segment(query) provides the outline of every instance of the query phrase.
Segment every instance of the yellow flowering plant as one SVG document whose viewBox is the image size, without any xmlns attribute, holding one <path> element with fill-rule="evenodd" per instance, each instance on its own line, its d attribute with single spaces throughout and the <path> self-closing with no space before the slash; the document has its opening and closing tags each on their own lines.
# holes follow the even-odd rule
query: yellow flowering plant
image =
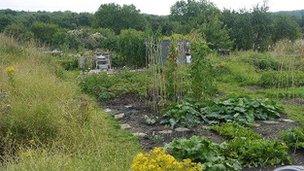
<svg viewBox="0 0 304 171">
<path fill-rule="evenodd" d="M 132 168 L 132 171 L 200 171 L 204 170 L 204 165 L 203 165 L 199 163 L 194 163 L 189 159 L 185 159 L 181 161 L 176 160 L 174 157 L 167 153 L 166 152 L 163 148 L 154 148 L 154 149 L 147 153 L 141 153 L 137 154 L 133 160 L 131 168 Z"/>
<path fill-rule="evenodd" d="M 15 68 L 12 66 L 8 66 L 10 67 L 6 67 L 5 72 L 6 70 L 7 75 L 11 78 L 15 73 Z"/>
</svg>

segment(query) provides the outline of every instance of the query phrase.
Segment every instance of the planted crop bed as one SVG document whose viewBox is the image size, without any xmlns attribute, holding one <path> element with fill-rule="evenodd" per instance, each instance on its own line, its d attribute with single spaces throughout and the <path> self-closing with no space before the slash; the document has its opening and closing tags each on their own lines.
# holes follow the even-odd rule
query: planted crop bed
<svg viewBox="0 0 304 171">
<path fill-rule="evenodd" d="M 207 139 L 219 144 L 228 141 L 227 136 L 219 132 L 214 130 L 212 125 L 202 124 L 189 128 L 181 127 L 172 127 L 161 124 L 157 121 L 161 120 L 161 115 L 154 111 L 147 105 L 147 101 L 135 95 L 130 94 L 114 99 L 104 104 L 107 108 L 107 112 L 119 121 L 121 127 L 131 132 L 135 136 L 139 138 L 142 148 L 147 151 L 152 149 L 155 147 L 162 147 L 176 139 L 186 138 L 189 139 L 194 135 L 207 138 Z M 251 131 L 265 139 L 266 143 L 268 141 L 279 139 L 281 135 L 281 130 L 288 130 L 296 127 L 297 125 L 294 121 L 289 119 L 284 115 L 277 119 L 269 121 L 257 121 L 247 130 Z M 296 151 L 290 155 L 294 164 L 303 165 L 304 163 L 304 156 L 302 151 Z M 233 130 L 231 130 L 224 128 L 230 132 Z M 245 133 L 245 137 L 250 133 Z M 241 134 L 239 131 L 235 134 Z"/>
</svg>

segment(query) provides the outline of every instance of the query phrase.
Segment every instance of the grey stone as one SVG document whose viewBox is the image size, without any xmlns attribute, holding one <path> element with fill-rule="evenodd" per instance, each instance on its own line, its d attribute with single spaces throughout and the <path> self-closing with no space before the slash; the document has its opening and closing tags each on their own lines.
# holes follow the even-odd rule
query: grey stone
<svg viewBox="0 0 304 171">
<path fill-rule="evenodd" d="M 117 119 L 121 119 L 125 117 L 125 114 L 123 113 L 122 113 L 115 115 L 114 118 Z"/>
<path fill-rule="evenodd" d="M 175 131 L 180 132 L 185 132 L 190 131 L 190 129 L 181 127 L 177 128 L 176 127 Z"/>
<path fill-rule="evenodd" d="M 282 123 L 283 122 L 293 123 L 296 122 L 290 119 L 281 119 Z"/>
<path fill-rule="evenodd" d="M 130 105 L 126 105 L 125 108 L 132 108 L 134 106 Z"/>
<path fill-rule="evenodd" d="M 134 135 L 134 136 L 143 138 L 148 136 L 147 135 L 146 133 L 137 132 L 132 134 Z"/>
<path fill-rule="evenodd" d="M 163 130 L 158 132 L 161 134 L 170 134 L 174 131 L 170 130 Z"/>
<path fill-rule="evenodd" d="M 106 107 L 105 112 L 109 113 L 113 111 L 109 108 L 107 108 Z"/>
<path fill-rule="evenodd" d="M 260 127 L 261 125 L 257 123 L 253 124 L 254 127 Z"/>
<path fill-rule="evenodd" d="M 200 127 L 203 129 L 206 130 L 210 129 L 209 128 L 209 126 L 206 126 L 204 125 Z"/>
<path fill-rule="evenodd" d="M 278 124 L 280 122 L 274 121 L 262 121 L 263 123 L 268 124 Z"/>
<path fill-rule="evenodd" d="M 125 129 L 130 129 L 132 127 L 128 124 L 122 124 L 120 125 L 121 129 L 127 130 Z"/>
</svg>

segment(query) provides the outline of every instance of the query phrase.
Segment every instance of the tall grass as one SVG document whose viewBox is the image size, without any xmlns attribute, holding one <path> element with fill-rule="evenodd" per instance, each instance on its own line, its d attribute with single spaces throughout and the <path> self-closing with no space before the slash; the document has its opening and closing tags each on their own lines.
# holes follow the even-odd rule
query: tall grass
<svg viewBox="0 0 304 171">
<path fill-rule="evenodd" d="M 105 114 L 99 108 L 89 97 L 80 93 L 80 90 L 74 80 L 65 79 L 63 80 L 57 77 L 65 74 L 60 67 L 53 63 L 51 57 L 43 54 L 30 45 L 25 47 L 19 46 L 14 40 L 0 35 L 0 92 L 3 96 L 0 100 L 1 149 L 2 169 L 11 170 L 128 170 L 130 161 L 135 153 L 140 149 L 137 140 L 127 133 L 119 130 L 118 125 Z M 9 77 L 5 71 L 7 66 L 11 66 L 15 69 L 15 73 Z"/>
</svg>

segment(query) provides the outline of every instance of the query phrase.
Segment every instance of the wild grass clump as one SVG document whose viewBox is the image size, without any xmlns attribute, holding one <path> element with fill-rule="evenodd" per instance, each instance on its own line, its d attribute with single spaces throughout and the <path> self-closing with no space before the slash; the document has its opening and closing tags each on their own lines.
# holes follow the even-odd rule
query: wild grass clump
<svg viewBox="0 0 304 171">
<path fill-rule="evenodd" d="M 259 81 L 259 84 L 263 87 L 269 88 L 272 87 L 282 88 L 283 87 L 297 87 L 304 86 L 304 73 L 300 71 L 284 71 L 278 72 L 271 71 L 263 73 Z"/>
<path fill-rule="evenodd" d="M 222 72 L 218 74 L 218 80 L 219 82 L 230 83 L 235 83 L 238 85 L 242 86 L 249 85 L 253 85 L 257 83 L 259 79 L 259 75 L 256 71 L 255 67 L 249 63 L 240 60 L 238 56 L 232 56 L 227 59 L 221 62 L 217 68 L 220 67 L 220 70 L 216 72 L 222 71 Z"/>
<path fill-rule="evenodd" d="M 273 70 L 277 71 L 283 68 L 284 66 L 277 60 L 273 57 L 269 55 L 270 56 L 266 55 L 258 55 L 253 57 L 253 61 L 252 61 L 254 66 L 259 70 L 265 71 L 266 70 Z"/>
<path fill-rule="evenodd" d="M 0 153 L 3 160 L 3 165 L 1 169 L 10 170 L 45 170 L 49 169 L 68 170 L 90 170 L 95 169 L 102 170 L 106 168 L 110 170 L 125 170 L 129 169 L 133 155 L 138 151 L 139 147 L 135 138 L 119 130 L 118 126 L 103 113 L 99 110 L 97 105 L 87 96 L 80 93 L 81 89 L 77 85 L 74 80 L 65 79 L 65 80 L 58 78 L 57 72 L 62 68 L 56 65 L 49 56 L 42 54 L 29 45 L 26 49 L 18 46 L 16 42 L 1 35 L 0 48 L 0 55 L 5 57 L 1 58 L 0 67 L 0 122 L 1 126 L 0 137 L 1 149 Z M 5 69 L 10 66 L 14 66 L 14 74 L 10 74 Z M 62 71 L 63 76 L 68 73 Z"/>
<path fill-rule="evenodd" d="M 300 40 L 293 42 L 289 40 L 283 40 L 276 43 L 273 49 L 273 53 L 278 56 L 304 56 L 304 44 L 302 40 Z"/>
<path fill-rule="evenodd" d="M 293 129 L 287 130 L 282 132 L 281 137 L 281 138 L 287 145 L 291 150 L 299 150 L 304 149 L 304 129 L 302 128 L 295 128 Z"/>
<path fill-rule="evenodd" d="M 121 96 L 127 94 L 135 94 L 139 96 L 146 96 L 148 89 L 150 85 L 150 78 L 146 72 L 133 72 L 129 70 L 122 70 L 117 73 L 110 75 L 104 72 L 96 75 L 86 75 L 81 79 L 80 86 L 83 92 L 90 94 L 94 96 L 101 101 L 106 101 L 118 96 Z"/>
</svg>

